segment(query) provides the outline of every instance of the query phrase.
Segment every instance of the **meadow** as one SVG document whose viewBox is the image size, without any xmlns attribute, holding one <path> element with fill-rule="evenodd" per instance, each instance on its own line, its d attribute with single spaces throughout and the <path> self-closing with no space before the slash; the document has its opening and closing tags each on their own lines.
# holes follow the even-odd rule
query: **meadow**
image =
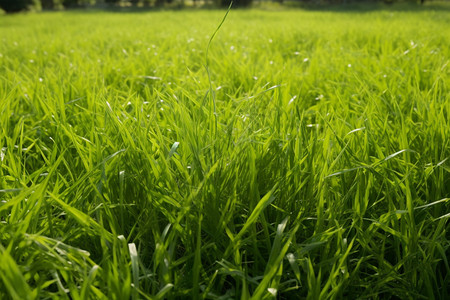
<svg viewBox="0 0 450 300">
<path fill-rule="evenodd" d="M 226 12 L 222 10 L 200 10 L 135 12 L 75 11 L 0 16 L 0 299 L 433 299 L 450 299 L 450 122 L 450 6 L 418 9 L 395 9 L 396 5 L 367 10 L 232 10 L 211 42 L 212 37 Z"/>
</svg>

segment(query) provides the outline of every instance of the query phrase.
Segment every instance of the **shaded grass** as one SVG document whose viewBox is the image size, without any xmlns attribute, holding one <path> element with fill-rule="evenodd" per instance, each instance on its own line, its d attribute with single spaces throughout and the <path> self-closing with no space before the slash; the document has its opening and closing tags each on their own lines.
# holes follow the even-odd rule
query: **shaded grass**
<svg viewBox="0 0 450 300">
<path fill-rule="evenodd" d="M 0 171 L 0 256 L 0 298 L 24 299 L 53 297 L 126 299 L 225 298 L 259 299 L 266 298 L 448 298 L 449 268 L 449 123 L 448 15 L 439 11 L 353 13 L 232 11 L 212 44 L 208 55 L 212 89 L 204 67 L 206 46 L 224 11 L 194 11 L 139 14 L 71 13 L 7 16 L 0 19 L 1 166 Z"/>
</svg>

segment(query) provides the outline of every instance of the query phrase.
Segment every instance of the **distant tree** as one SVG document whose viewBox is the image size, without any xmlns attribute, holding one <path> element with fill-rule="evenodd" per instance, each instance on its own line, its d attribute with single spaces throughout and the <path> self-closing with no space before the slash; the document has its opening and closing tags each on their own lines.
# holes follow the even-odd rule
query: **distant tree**
<svg viewBox="0 0 450 300">
<path fill-rule="evenodd" d="M 54 8 L 54 4 L 55 4 L 53 0 L 41 0 L 42 8 L 45 9 L 52 9 Z"/>
<path fill-rule="evenodd" d="M 233 7 L 247 7 L 251 5 L 253 1 L 254 0 L 233 0 Z M 230 5 L 231 1 L 232 0 L 219 0 L 219 5 L 223 7 L 227 7 Z"/>
<path fill-rule="evenodd" d="M 62 1 L 63 6 L 67 8 L 76 7 L 79 5 L 78 0 L 64 0 Z"/>
<path fill-rule="evenodd" d="M 0 0 L 0 7 L 5 11 L 8 13 L 11 12 L 17 12 L 22 11 L 27 9 L 34 4 L 34 1 L 30 0 Z"/>
<path fill-rule="evenodd" d="M 62 0 L 62 5 L 67 8 L 79 7 L 83 7 L 96 4 L 96 2 L 100 2 L 102 1 L 90 0 Z M 59 3 L 59 0 L 53 0 L 55 4 L 55 1 Z"/>
</svg>

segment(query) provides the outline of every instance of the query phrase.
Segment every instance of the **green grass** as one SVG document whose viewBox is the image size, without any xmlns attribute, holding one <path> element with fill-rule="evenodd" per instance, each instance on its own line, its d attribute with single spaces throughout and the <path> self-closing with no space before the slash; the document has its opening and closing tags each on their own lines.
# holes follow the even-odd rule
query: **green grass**
<svg viewBox="0 0 450 300">
<path fill-rule="evenodd" d="M 339 12 L 232 10 L 208 49 L 209 82 L 205 58 L 207 44 L 226 11 L 177 11 L 117 14 L 113 12 L 65 12 L 4 16 L 0 18 L 0 299 L 188 299 L 334 299 L 339 298 L 448 299 L 450 278 L 450 122 L 450 21 L 447 5 L 441 10 L 386 10 Z"/>
</svg>

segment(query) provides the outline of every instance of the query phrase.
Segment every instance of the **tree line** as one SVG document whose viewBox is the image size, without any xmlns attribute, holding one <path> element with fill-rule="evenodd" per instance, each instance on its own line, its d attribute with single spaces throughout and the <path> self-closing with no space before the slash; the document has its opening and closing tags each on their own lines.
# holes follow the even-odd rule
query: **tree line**
<svg viewBox="0 0 450 300">
<path fill-rule="evenodd" d="M 47 10 L 83 7 L 98 6 L 108 7 L 121 6 L 152 7 L 161 7 L 168 4 L 177 4 L 180 6 L 185 6 L 185 1 L 189 1 L 195 5 L 200 4 L 207 4 L 225 7 L 229 6 L 231 0 L 0 0 L 0 8 L 8 13 L 13 12 L 18 12 L 28 10 Z M 374 2 L 381 1 L 388 3 L 391 3 L 397 0 L 294 0 L 294 1 L 317 4 L 329 3 L 334 4 L 353 2 L 366 2 L 370 1 Z M 250 5 L 254 2 L 261 1 L 270 1 L 282 3 L 286 0 L 233 0 L 233 7 L 245 7 Z M 423 5 L 424 0 L 419 0 Z M 417 0 L 408 0 L 412 2 Z"/>
<path fill-rule="evenodd" d="M 28 10 L 47 10 L 71 8 L 77 8 L 98 6 L 103 7 L 125 6 L 146 7 L 160 7 L 169 4 L 179 4 L 180 6 L 184 6 L 186 1 L 192 2 L 194 5 L 199 4 L 207 4 L 219 6 L 229 6 L 231 0 L 0 0 L 0 8 L 7 12 L 16 12 Z M 233 0 L 234 6 L 249 6 L 254 0 Z"/>
</svg>

